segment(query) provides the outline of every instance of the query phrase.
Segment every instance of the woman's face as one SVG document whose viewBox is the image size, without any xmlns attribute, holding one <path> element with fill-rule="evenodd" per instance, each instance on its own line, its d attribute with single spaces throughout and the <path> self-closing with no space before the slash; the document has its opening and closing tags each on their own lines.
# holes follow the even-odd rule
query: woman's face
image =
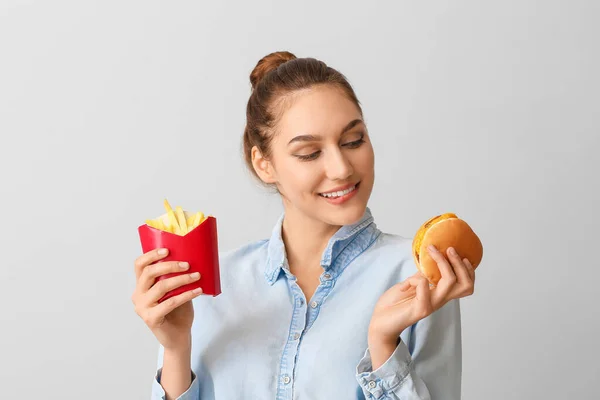
<svg viewBox="0 0 600 400">
<path fill-rule="evenodd" d="M 342 225 L 354 223 L 361 218 L 365 211 L 374 184 L 374 154 L 367 130 L 357 107 L 338 88 L 322 86 L 295 94 L 290 107 L 286 109 L 277 126 L 277 132 L 271 143 L 271 155 L 270 162 L 262 162 L 269 165 L 265 181 L 275 183 L 283 197 L 287 213 L 291 207 L 312 218 L 333 225 Z"/>
</svg>

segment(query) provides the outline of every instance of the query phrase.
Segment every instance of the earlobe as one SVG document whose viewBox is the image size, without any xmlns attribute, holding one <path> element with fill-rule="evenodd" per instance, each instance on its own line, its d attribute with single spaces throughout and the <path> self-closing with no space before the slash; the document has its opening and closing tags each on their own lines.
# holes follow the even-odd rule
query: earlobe
<svg viewBox="0 0 600 400">
<path fill-rule="evenodd" d="M 264 183 L 271 184 L 276 182 L 273 175 L 273 170 L 271 162 L 265 158 L 263 156 L 259 149 L 255 145 L 251 151 L 252 164 L 255 171 L 259 177 Z"/>
</svg>

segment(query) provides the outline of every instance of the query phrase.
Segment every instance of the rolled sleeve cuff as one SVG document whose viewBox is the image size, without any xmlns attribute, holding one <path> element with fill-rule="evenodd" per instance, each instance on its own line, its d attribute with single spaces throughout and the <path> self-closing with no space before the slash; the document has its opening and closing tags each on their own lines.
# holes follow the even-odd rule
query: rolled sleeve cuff
<svg viewBox="0 0 600 400">
<path fill-rule="evenodd" d="M 181 394 L 176 400 L 199 400 L 199 385 L 198 380 L 194 372 L 192 370 L 192 381 L 190 386 L 187 391 Z M 152 390 L 152 400 L 166 400 L 166 394 L 163 388 L 160 383 L 162 368 L 159 368 L 153 381 Z"/>
<path fill-rule="evenodd" d="M 374 398 L 378 399 L 388 392 L 394 391 L 403 381 L 408 376 L 412 360 L 407 347 L 402 340 L 398 345 L 388 360 L 375 371 L 372 370 L 372 361 L 368 347 L 356 368 L 356 377 L 364 392 L 370 393 Z"/>
</svg>

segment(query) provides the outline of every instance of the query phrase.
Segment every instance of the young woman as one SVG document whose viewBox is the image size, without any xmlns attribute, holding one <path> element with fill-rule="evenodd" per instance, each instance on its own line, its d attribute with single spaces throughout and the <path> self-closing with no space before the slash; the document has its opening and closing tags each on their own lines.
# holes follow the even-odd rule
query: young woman
<svg viewBox="0 0 600 400">
<path fill-rule="evenodd" d="M 245 158 L 251 171 L 264 183 L 277 189 L 285 209 L 268 238 L 220 254 L 222 294 L 216 297 L 187 292 L 162 303 L 156 303 L 167 291 L 200 278 L 185 274 L 155 283 L 155 277 L 182 269 L 178 262 L 157 262 L 166 255 L 157 250 L 141 255 L 135 262 L 137 285 L 132 297 L 135 309 L 159 341 L 158 368 L 151 391 L 155 399 L 229 400 L 236 399 L 430 399 L 459 400 L 461 389 L 461 331 L 458 299 L 473 293 L 475 274 L 469 261 L 450 251 L 445 255 L 432 248 L 430 252 L 442 272 L 442 280 L 433 288 L 417 270 L 411 255 L 412 239 L 379 231 L 367 205 L 374 182 L 374 153 L 358 99 L 343 74 L 312 58 L 297 58 L 289 52 L 275 52 L 261 59 L 251 74 L 252 92 L 247 107 L 247 123 L 243 139 Z"/>
</svg>

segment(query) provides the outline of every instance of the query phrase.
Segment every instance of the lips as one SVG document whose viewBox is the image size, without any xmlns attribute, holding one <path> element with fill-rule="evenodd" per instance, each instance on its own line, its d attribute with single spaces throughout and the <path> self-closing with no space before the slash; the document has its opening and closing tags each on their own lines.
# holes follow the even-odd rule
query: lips
<svg viewBox="0 0 600 400">
<path fill-rule="evenodd" d="M 339 198 L 347 195 L 351 193 L 357 189 L 360 182 L 358 182 L 358 183 L 341 186 L 330 191 L 319 193 L 320 196 L 325 198 L 332 199 Z"/>
</svg>

